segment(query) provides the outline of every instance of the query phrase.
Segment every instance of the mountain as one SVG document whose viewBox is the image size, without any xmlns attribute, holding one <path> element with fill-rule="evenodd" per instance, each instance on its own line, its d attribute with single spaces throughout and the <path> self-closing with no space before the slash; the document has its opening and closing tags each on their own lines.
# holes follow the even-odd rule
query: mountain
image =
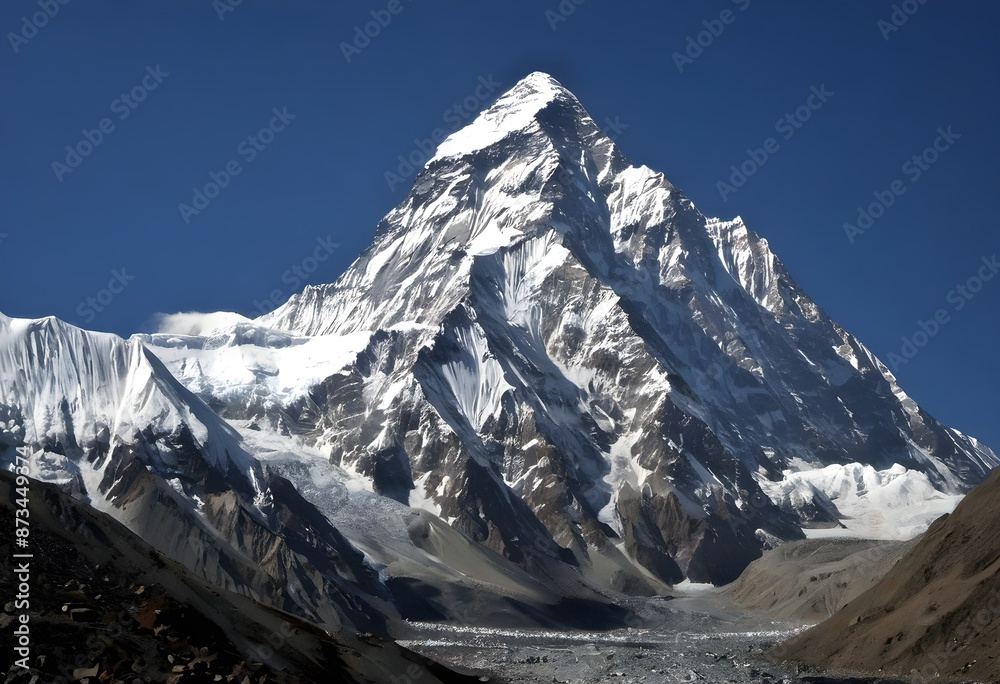
<svg viewBox="0 0 1000 684">
<path fill-rule="evenodd" d="M 938 519 L 911 550 L 878 583 L 825 622 L 778 647 L 772 655 L 776 658 L 800 661 L 819 666 L 906 674 L 919 673 L 922 677 L 939 681 L 999 681 L 1000 675 L 1000 545 L 995 532 L 1000 522 L 1000 468 L 983 483 L 972 490 L 950 515 Z"/>
<path fill-rule="evenodd" d="M 767 549 L 809 536 L 914 537 L 983 480 L 1000 459 L 979 441 L 938 423 L 902 391 L 886 367 L 806 296 L 760 237 L 741 221 L 707 218 L 661 174 L 629 162 L 568 91 L 544 73 L 524 78 L 465 128 L 444 140 L 404 200 L 378 224 L 373 242 L 335 283 L 308 287 L 273 312 L 253 320 L 227 312 L 176 315 L 160 332 L 124 339 L 50 319 L 0 318 L 0 469 L 14 470 L 19 454 L 31 453 L 29 473 L 46 502 L 44 541 L 73 561 L 78 585 L 106 543 L 141 572 L 172 578 L 154 597 L 174 614 L 201 615 L 216 625 L 210 643 L 246 654 L 252 632 L 280 615 L 311 629 L 289 656 L 302 665 L 324 658 L 360 679 L 380 676 L 357 641 L 383 644 L 395 661 L 414 663 L 431 680 L 453 675 L 390 644 L 405 619 L 470 625 L 598 629 L 642 622 L 622 608 L 621 595 L 665 594 L 678 581 L 728 583 Z M 978 494 L 932 530 L 895 573 L 924 567 L 892 601 L 921 600 L 937 572 L 951 584 L 927 611 L 953 620 L 930 628 L 918 644 L 935 643 L 954 620 L 965 625 L 996 558 L 985 541 L 970 552 L 961 545 L 986 533 L 988 495 Z M 135 576 L 118 575 L 86 608 L 112 610 Z M 218 592 L 244 619 L 205 614 L 205 588 Z M 835 581 L 820 606 L 838 606 L 850 595 Z M 863 554 L 827 564 L 878 570 Z M 170 637 L 194 645 L 181 623 L 164 626 Z M 797 559 L 806 542 L 768 557 Z M 813 608 L 790 598 L 783 606 L 794 613 Z M 131 645 L 154 648 L 144 632 Z M 895 645 L 900 665 L 914 655 Z M 750 601 L 775 601 L 748 588 Z M 231 651 L 220 665 L 242 666 Z M 135 555 L 161 559 L 151 569 Z M 754 571 L 769 576 L 773 562 Z"/>
<path fill-rule="evenodd" d="M 356 526 L 327 494 L 325 482 L 348 482 L 350 491 L 427 511 L 429 525 L 452 539 L 431 549 L 424 533 L 408 533 L 410 560 L 435 550 L 448 555 L 441 573 L 465 557 L 459 546 L 470 539 L 486 552 L 466 579 L 522 572 L 551 587 L 571 573 L 587 586 L 648 594 L 680 580 L 730 582 L 767 547 L 803 537 L 803 526 L 845 526 L 857 535 L 912 536 L 949 508 L 1000 461 L 978 441 L 938 423 L 902 391 L 889 370 L 804 294 L 762 239 L 741 221 L 707 218 L 659 172 L 630 164 L 571 94 L 547 74 L 527 76 L 465 128 L 446 139 L 416 178 L 410 194 L 378 224 L 373 243 L 333 284 L 308 287 L 272 313 L 192 335 L 173 331 L 132 338 L 241 434 L 249 449 L 288 479 L 341 528 Z M 382 549 L 378 537 L 358 528 L 348 536 L 395 581 L 411 581 L 414 565 L 391 567 L 398 543 Z M 387 535 L 404 536 L 385 514 L 378 519 Z M 897 519 L 907 519 L 905 534 L 892 529 Z M 500 594 L 521 582 L 503 580 Z"/>
</svg>

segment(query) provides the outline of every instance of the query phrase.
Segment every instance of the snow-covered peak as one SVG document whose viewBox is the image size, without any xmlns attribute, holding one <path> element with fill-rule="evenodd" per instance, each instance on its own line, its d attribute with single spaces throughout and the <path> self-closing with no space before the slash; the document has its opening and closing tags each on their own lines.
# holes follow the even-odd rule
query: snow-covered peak
<svg viewBox="0 0 1000 684">
<path fill-rule="evenodd" d="M 429 164 L 441 159 L 474 153 L 500 141 L 512 133 L 538 126 L 537 114 L 555 100 L 561 100 L 579 105 L 575 97 L 552 77 L 542 72 L 533 72 L 521 80 L 512 88 L 498 98 L 494 104 L 479 115 L 472 123 L 449 136 L 441 144 Z"/>
<path fill-rule="evenodd" d="M 522 78 L 514 87 L 514 89 L 521 87 L 532 90 L 537 93 L 553 93 L 573 97 L 571 93 L 560 84 L 556 79 L 546 72 L 538 71 L 534 71 Z"/>
<path fill-rule="evenodd" d="M 435 157 L 417 177 L 412 192 L 380 222 L 374 242 L 334 284 L 309 287 L 255 322 L 300 336 L 343 335 L 362 330 L 387 330 L 402 325 L 436 328 L 466 293 L 473 262 L 551 232 L 561 235 L 574 231 L 582 241 L 606 241 L 613 225 L 606 219 L 608 199 L 600 186 L 612 187 L 628 163 L 573 95 L 547 74 L 535 72 L 520 81 L 470 124 L 443 141 Z M 668 200 L 670 184 L 646 168 L 635 175 L 644 179 L 624 185 L 638 193 L 651 189 L 647 176 L 667 192 L 647 193 L 651 205 Z M 476 156 L 484 150 L 490 151 L 481 161 Z"/>
<path fill-rule="evenodd" d="M 127 340 L 112 334 L 84 330 L 53 317 L 38 319 L 17 319 L 0 315 L 0 404 L 23 416 L 25 440 L 51 447 L 78 461 L 119 444 L 131 445 L 141 434 L 146 440 L 191 440 L 209 465 L 225 476 L 234 469 L 252 483 L 260 480 L 257 463 L 240 447 L 238 434 L 170 374 L 137 337 Z M 179 467 L 165 450 L 154 448 L 147 450 L 148 466 L 167 476 Z"/>
</svg>

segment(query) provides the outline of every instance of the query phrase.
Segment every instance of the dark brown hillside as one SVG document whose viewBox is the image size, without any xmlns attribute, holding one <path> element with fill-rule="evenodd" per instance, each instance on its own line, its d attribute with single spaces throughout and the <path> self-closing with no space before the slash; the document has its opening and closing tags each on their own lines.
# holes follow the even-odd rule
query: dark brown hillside
<svg viewBox="0 0 1000 684">
<path fill-rule="evenodd" d="M 951 515 L 938 519 L 909 554 L 903 557 L 878 583 L 825 622 L 776 648 L 771 657 L 803 662 L 821 667 L 920 675 L 928 679 L 939 676 L 938 681 L 1000 681 L 1000 469 L 995 469 L 987 480 L 972 490 Z"/>
</svg>

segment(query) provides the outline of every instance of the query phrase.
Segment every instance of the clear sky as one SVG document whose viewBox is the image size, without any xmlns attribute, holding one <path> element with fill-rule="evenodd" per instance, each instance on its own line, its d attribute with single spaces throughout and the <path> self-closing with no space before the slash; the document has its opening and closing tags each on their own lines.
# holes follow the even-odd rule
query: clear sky
<svg viewBox="0 0 1000 684">
<path fill-rule="evenodd" d="M 299 282 L 331 282 L 371 240 L 378 219 L 406 194 L 412 175 L 400 163 L 437 129 L 452 130 L 529 71 L 546 70 L 574 92 L 632 160 L 662 171 L 708 215 L 742 216 L 772 247 L 813 299 L 886 361 L 898 353 L 897 374 L 904 388 L 940 419 L 1000 449 L 997 401 L 1000 280 L 986 264 L 1000 249 L 994 209 L 1000 142 L 997 123 L 998 3 L 972 2 L 856 0 L 832 3 L 750 0 L 615 2 L 601 0 L 444 2 L 429 1 L 160 0 L 140 3 L 105 0 L 5 0 L 0 8 L 0 80 L 3 213 L 0 217 L 0 312 L 23 317 L 57 316 L 81 326 L 125 334 L 148 329 L 156 312 L 232 310 L 251 316 L 277 291 L 285 298 Z M 858 227 L 858 208 L 879 201 L 887 206 L 849 238 L 844 223 Z M 227 185 L 209 201 L 194 197 L 214 175 Z M 745 161 L 748 177 L 731 176 Z"/>
</svg>

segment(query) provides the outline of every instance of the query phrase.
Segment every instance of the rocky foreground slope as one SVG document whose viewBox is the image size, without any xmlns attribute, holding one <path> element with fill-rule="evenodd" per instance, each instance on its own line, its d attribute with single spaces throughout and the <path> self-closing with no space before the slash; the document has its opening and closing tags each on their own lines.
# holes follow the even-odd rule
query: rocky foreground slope
<svg viewBox="0 0 1000 684">
<path fill-rule="evenodd" d="M 3 682 L 154 682 L 161 683 L 232 682 L 238 684 L 324 684 L 328 682 L 381 683 L 406 673 L 422 682 L 480 682 L 478 677 L 466 677 L 378 637 L 343 631 L 334 636 L 298 617 L 261 604 L 245 596 L 218 589 L 161 554 L 111 518 L 67 496 L 55 486 L 32 482 L 30 486 L 31 540 L 30 619 L 31 651 L 25 658 L 26 668 L 12 663 Z M 0 614 L 0 648 L 5 655 L 14 653 L 15 631 L 23 610 L 10 600 Z M 14 529 L 14 476 L 0 471 L 0 529 Z M 11 563 L 0 564 L 0 587 L 6 598 L 15 596 L 17 582 Z M 5 559 L 15 552 L 7 542 L 0 546 Z"/>
<path fill-rule="evenodd" d="M 996 469 L 984 483 L 973 489 L 951 514 L 936 521 L 914 547 L 878 583 L 825 622 L 783 644 L 772 654 L 774 658 L 798 661 L 821 667 L 922 675 L 925 680 L 1000 682 L 1000 534 L 1000 469 Z"/>
</svg>

